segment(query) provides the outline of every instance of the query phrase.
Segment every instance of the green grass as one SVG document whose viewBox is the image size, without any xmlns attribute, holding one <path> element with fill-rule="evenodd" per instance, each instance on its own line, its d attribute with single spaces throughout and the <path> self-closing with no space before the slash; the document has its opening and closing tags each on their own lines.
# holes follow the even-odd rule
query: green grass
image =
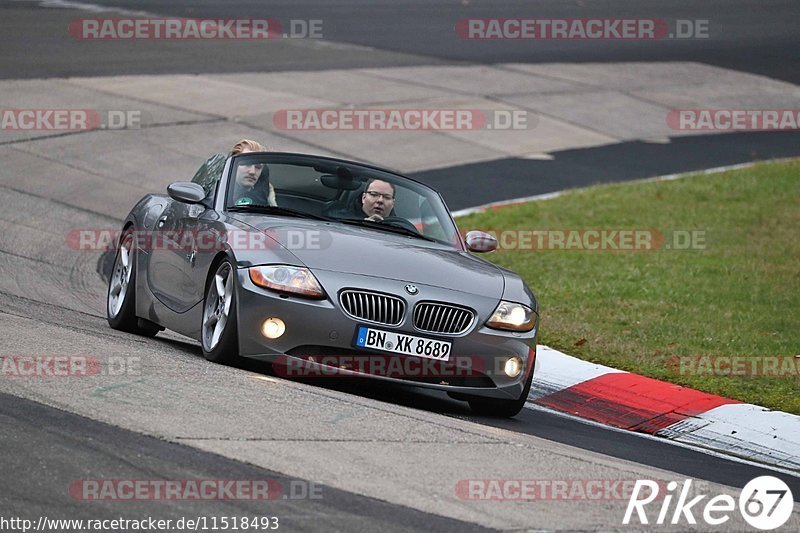
<svg viewBox="0 0 800 533">
<path fill-rule="evenodd" d="M 800 160 L 784 163 L 764 163 L 751 168 L 710 175 L 699 175 L 673 181 L 598 186 L 569 192 L 554 199 L 506 207 L 458 219 L 460 230 L 481 229 L 493 230 L 654 228 L 666 235 L 666 244 L 671 244 L 674 230 L 704 231 L 705 249 L 633 251 L 539 250 L 500 250 L 482 256 L 523 276 L 539 300 L 541 319 L 540 342 L 587 360 L 779 410 L 800 414 L 800 376 L 756 377 L 700 375 L 677 371 L 669 363 L 676 356 L 792 356 L 800 354 Z M 793 358 L 794 367 L 800 367 L 800 358 Z"/>
</svg>

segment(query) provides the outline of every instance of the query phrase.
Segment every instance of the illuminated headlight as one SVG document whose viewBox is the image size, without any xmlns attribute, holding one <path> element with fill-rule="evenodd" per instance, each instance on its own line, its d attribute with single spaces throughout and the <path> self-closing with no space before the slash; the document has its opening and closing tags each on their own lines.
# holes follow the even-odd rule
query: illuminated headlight
<svg viewBox="0 0 800 533">
<path fill-rule="evenodd" d="M 508 377 L 512 378 L 516 378 L 521 373 L 522 369 L 522 360 L 518 357 L 514 356 L 507 360 L 504 366 L 504 372 Z"/>
<path fill-rule="evenodd" d="M 270 339 L 276 339 L 283 335 L 286 329 L 285 324 L 282 320 L 278 318 L 270 317 L 263 322 L 262 327 L 262 334 L 266 337 Z"/>
<path fill-rule="evenodd" d="M 284 265 L 270 265 L 266 266 L 251 267 L 248 269 L 250 278 L 253 283 L 261 287 L 277 291 L 297 294 L 311 298 L 320 299 L 325 298 L 325 293 L 312 273 L 307 268 Z"/>
<path fill-rule="evenodd" d="M 536 324 L 536 314 L 529 308 L 521 304 L 511 302 L 501 301 L 490 318 L 486 323 L 487 327 L 498 329 L 524 332 L 532 330 Z"/>
</svg>

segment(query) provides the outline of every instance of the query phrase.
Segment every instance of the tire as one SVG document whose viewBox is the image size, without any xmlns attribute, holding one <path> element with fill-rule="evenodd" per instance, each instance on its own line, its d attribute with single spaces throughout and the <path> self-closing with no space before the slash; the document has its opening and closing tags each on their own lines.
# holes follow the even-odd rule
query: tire
<svg viewBox="0 0 800 533">
<path fill-rule="evenodd" d="M 533 375 L 533 367 L 526 382 L 522 393 L 518 399 L 514 400 L 510 400 L 478 397 L 470 397 L 468 400 L 470 407 L 474 413 L 479 415 L 508 418 L 516 416 L 522 409 L 526 402 L 531 387 Z"/>
<path fill-rule="evenodd" d="M 219 263 L 214 270 L 214 274 L 210 276 L 206 286 L 203 304 L 203 311 L 201 327 L 201 343 L 204 357 L 210 361 L 223 364 L 232 364 L 238 357 L 238 340 L 236 306 L 236 292 L 235 281 L 236 273 L 230 261 L 226 258 Z"/>
<path fill-rule="evenodd" d="M 109 281 L 106 310 L 107 314 L 107 320 L 111 328 L 148 337 L 154 337 L 162 328 L 151 322 L 139 319 L 136 315 L 136 305 L 135 301 L 136 285 L 135 250 L 133 243 L 133 234 L 132 230 L 127 230 L 120 239 L 120 245 L 117 252 Z"/>
</svg>

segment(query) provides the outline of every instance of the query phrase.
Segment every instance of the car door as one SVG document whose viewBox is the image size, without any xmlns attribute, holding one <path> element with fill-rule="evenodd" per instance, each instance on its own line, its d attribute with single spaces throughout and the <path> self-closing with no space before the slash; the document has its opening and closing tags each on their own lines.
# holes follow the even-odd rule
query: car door
<svg viewBox="0 0 800 533">
<path fill-rule="evenodd" d="M 162 213 L 157 220 L 155 230 L 152 239 L 148 277 L 152 293 L 166 306 L 177 313 L 185 312 L 197 303 L 197 273 L 193 271 L 196 265 L 197 249 L 197 218 L 206 210 L 205 206 L 198 204 L 192 205 L 174 200 Z"/>
<path fill-rule="evenodd" d="M 216 213 L 213 208 L 218 182 L 223 172 L 226 156 L 219 154 L 211 157 L 202 165 L 191 181 L 200 184 L 206 192 L 208 200 L 201 204 L 189 204 L 173 200 L 156 221 L 148 275 L 152 292 L 163 304 L 177 313 L 184 313 L 202 300 L 209 259 L 218 247 L 218 238 L 211 235 L 209 228 L 217 228 Z"/>
</svg>

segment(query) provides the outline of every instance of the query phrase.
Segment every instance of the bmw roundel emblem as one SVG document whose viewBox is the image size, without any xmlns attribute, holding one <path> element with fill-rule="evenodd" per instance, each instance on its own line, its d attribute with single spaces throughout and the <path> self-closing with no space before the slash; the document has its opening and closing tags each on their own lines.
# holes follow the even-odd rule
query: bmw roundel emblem
<svg viewBox="0 0 800 533">
<path fill-rule="evenodd" d="M 414 295 L 418 293 L 418 289 L 415 285 L 411 284 L 409 284 L 405 286 L 406 293 L 407 292 L 412 295 Z"/>
</svg>

